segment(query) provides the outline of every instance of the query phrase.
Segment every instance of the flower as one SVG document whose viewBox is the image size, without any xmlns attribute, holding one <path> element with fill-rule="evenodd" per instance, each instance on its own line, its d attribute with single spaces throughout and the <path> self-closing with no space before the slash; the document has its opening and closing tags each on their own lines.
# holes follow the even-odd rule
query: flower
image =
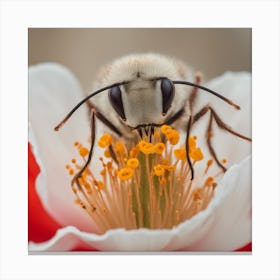
<svg viewBox="0 0 280 280">
<path fill-rule="evenodd" d="M 90 133 L 86 107 L 81 107 L 61 131 L 55 133 L 53 129 L 59 120 L 70 110 L 72 106 L 80 101 L 82 94 L 81 88 L 75 77 L 65 68 L 56 64 L 49 63 L 31 67 L 29 75 L 29 133 L 33 151 L 40 168 L 40 173 L 36 181 L 36 189 L 45 210 L 56 222 L 62 228 L 48 241 L 41 243 L 29 242 L 29 251 L 41 251 L 45 250 L 60 251 L 70 250 L 79 245 L 83 244 L 91 248 L 109 251 L 169 251 L 178 250 L 201 251 L 229 251 L 242 247 L 251 241 L 251 174 L 250 143 L 241 140 L 229 134 L 216 132 L 212 142 L 218 143 L 218 157 L 226 157 L 228 170 L 217 183 L 213 197 L 205 209 L 185 221 L 170 229 L 153 230 L 144 228 L 128 230 L 122 228 L 112 229 L 101 234 L 98 224 L 92 220 L 90 215 L 85 215 L 85 209 L 72 202 L 75 197 L 71 189 L 71 176 L 64 171 L 65 164 L 73 165 L 77 164 L 77 159 L 73 159 L 73 143 L 76 139 L 85 144 L 79 148 L 80 157 L 86 157 L 88 152 L 86 143 Z M 227 73 L 211 81 L 206 86 L 226 95 L 241 106 L 242 111 L 235 111 L 217 99 L 205 98 L 205 92 L 199 95 L 198 105 L 202 106 L 210 101 L 221 116 L 225 116 L 232 126 L 245 135 L 250 131 L 250 90 L 251 76 L 247 73 Z M 194 127 L 191 135 L 196 135 L 200 145 L 194 149 L 191 156 L 193 160 L 200 160 L 195 167 L 195 184 L 200 184 L 199 180 L 206 169 L 214 175 L 220 171 L 211 161 L 206 145 L 203 141 L 207 123 L 207 117 Z M 129 151 L 129 157 L 126 163 L 118 172 L 117 177 L 127 184 L 139 167 L 137 162 L 139 152 L 149 157 L 155 154 L 159 157 L 165 153 L 166 146 L 158 145 L 151 145 L 147 142 L 143 142 Z M 110 154 L 107 149 L 114 140 L 107 130 L 105 138 L 102 125 L 97 123 L 97 139 L 104 139 L 100 142 L 103 147 L 96 148 L 90 168 L 98 175 L 102 171 L 102 163 L 99 158 L 110 161 Z M 174 147 L 174 156 L 179 161 L 186 162 L 184 153 L 180 141 L 180 132 L 171 128 L 165 127 L 161 133 L 166 133 L 167 138 Z M 156 176 L 162 176 L 169 167 L 171 173 L 174 168 L 172 164 L 159 162 L 152 167 Z M 106 187 L 101 179 L 95 181 L 98 191 L 103 192 Z M 121 142 L 116 143 L 117 153 L 121 154 L 125 152 L 125 148 Z M 197 201 L 201 201 L 201 192 L 193 192 L 193 198 Z M 214 183 L 210 177 L 204 182 L 208 184 Z"/>
</svg>

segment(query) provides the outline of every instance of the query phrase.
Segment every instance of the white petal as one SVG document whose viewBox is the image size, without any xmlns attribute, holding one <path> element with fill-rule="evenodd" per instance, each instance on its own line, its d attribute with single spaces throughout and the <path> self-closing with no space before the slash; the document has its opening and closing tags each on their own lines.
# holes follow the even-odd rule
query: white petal
<svg viewBox="0 0 280 280">
<path fill-rule="evenodd" d="M 74 197 L 71 191 L 70 184 L 70 176 L 66 173 L 65 165 L 70 162 L 75 152 L 73 145 L 74 140 L 85 141 L 90 134 L 86 106 L 82 106 L 62 128 L 57 133 L 53 129 L 73 107 L 82 99 L 83 95 L 82 90 L 78 82 L 72 73 L 62 66 L 54 63 L 44 63 L 30 68 L 29 73 L 29 138 L 32 145 L 33 151 L 40 166 L 41 172 L 36 182 L 36 188 L 45 208 L 60 224 L 65 225 L 73 224 L 85 230 L 90 230 L 92 224 L 89 219 L 78 206 L 73 203 Z"/>
<path fill-rule="evenodd" d="M 249 214 L 251 207 L 251 193 L 250 174 L 251 159 L 247 158 L 240 165 L 236 165 L 229 169 L 221 183 L 216 189 L 216 193 L 212 201 L 206 210 L 202 211 L 191 219 L 170 230 L 152 230 L 144 229 L 127 231 L 122 229 L 111 230 L 102 235 L 98 235 L 89 233 L 82 232 L 73 227 L 68 227 L 60 230 L 55 237 L 48 241 L 40 244 L 31 243 L 29 247 L 29 251 L 41 251 L 70 250 L 79 240 L 88 244 L 92 247 L 104 251 L 170 251 L 184 249 L 192 251 L 205 251 L 210 250 L 214 251 L 225 250 L 230 251 L 244 245 L 251 240 L 251 218 Z M 75 242 L 73 242 L 74 236 L 76 237 Z"/>
<path fill-rule="evenodd" d="M 197 251 L 199 250 L 208 251 L 231 251 L 247 244 L 252 240 L 251 228 L 252 220 L 251 213 L 252 209 L 251 202 L 251 157 L 247 157 L 241 164 L 230 169 L 225 175 L 219 186 L 215 195 L 215 202 L 213 199 L 213 204 L 215 204 L 216 209 L 214 217 L 214 221 L 209 232 L 197 243 L 185 249 Z"/>
<path fill-rule="evenodd" d="M 251 137 L 251 74 L 246 72 L 226 72 L 225 74 L 208 82 L 206 86 L 230 99 L 235 103 L 241 106 L 241 110 L 237 110 L 221 100 L 203 91 L 199 91 L 196 111 L 199 111 L 204 105 L 209 104 L 213 107 L 223 121 L 229 125 L 234 130 L 239 133 L 248 137 Z M 243 140 L 221 129 L 214 125 L 214 136 L 212 139 L 213 144 L 219 159 L 226 158 L 228 161 L 228 166 L 238 162 L 250 154 L 251 154 L 251 143 L 245 140 Z M 209 113 L 207 114 L 195 125 L 192 134 L 197 135 L 199 144 L 202 147 L 205 154 L 209 155 L 208 149 L 205 142 L 205 134 L 209 119 Z"/>
</svg>

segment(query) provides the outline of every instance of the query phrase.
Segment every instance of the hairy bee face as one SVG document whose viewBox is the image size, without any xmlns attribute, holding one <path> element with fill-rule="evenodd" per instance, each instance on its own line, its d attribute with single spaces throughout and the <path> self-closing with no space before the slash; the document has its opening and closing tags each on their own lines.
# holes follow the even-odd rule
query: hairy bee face
<svg viewBox="0 0 280 280">
<path fill-rule="evenodd" d="M 164 122 L 164 120 L 182 108 L 189 96 L 188 91 L 189 89 L 177 87 L 175 88 L 171 80 L 191 79 L 192 77 L 183 63 L 157 54 L 141 54 L 139 55 L 132 55 L 124 57 L 101 69 L 100 73 L 95 84 L 95 88 L 100 88 L 106 85 L 126 81 L 127 83 L 123 85 L 113 87 L 108 90 L 108 94 L 101 94 L 93 99 L 94 105 L 113 123 L 118 127 L 125 126 L 133 128 L 143 124 L 159 124 Z"/>
<path fill-rule="evenodd" d="M 169 79 L 155 80 L 144 80 L 139 77 L 139 78 L 121 87 L 120 86 L 116 86 L 109 90 L 109 100 L 112 106 L 123 121 L 126 121 L 128 125 L 134 127 L 140 124 L 145 124 L 162 122 L 172 103 L 174 96 L 174 85 Z"/>
</svg>

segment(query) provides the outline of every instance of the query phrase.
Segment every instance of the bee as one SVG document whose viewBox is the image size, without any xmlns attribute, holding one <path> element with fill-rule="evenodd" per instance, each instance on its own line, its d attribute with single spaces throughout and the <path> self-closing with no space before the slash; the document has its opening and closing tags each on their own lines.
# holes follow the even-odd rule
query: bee
<svg viewBox="0 0 280 280">
<path fill-rule="evenodd" d="M 83 167 L 75 176 L 72 182 L 79 184 L 78 180 L 89 164 L 92 157 L 95 140 L 96 117 L 114 133 L 119 137 L 130 139 L 137 137 L 151 139 L 156 128 L 165 125 L 170 125 L 185 130 L 186 134 L 185 145 L 187 159 L 191 172 L 191 179 L 194 179 L 194 170 L 189 155 L 189 138 L 192 126 L 210 111 L 209 123 L 207 128 L 206 139 L 210 153 L 220 168 L 225 172 L 226 168 L 219 160 L 213 147 L 211 139 L 211 134 L 214 121 L 219 127 L 244 140 L 251 141 L 251 139 L 235 131 L 223 121 L 211 105 L 206 105 L 201 108 L 196 108 L 196 101 L 199 89 L 210 94 L 215 96 L 228 104 L 238 110 L 241 108 L 231 100 L 216 92 L 201 85 L 201 74 L 198 73 L 193 75 L 189 68 L 181 61 L 161 55 L 152 53 L 142 54 L 128 55 L 114 61 L 110 64 L 101 68 L 94 84 L 94 91 L 78 103 L 54 129 L 58 131 L 62 126 L 73 114 L 79 107 L 86 103 L 90 109 L 91 129 L 91 144 L 88 157 Z M 112 158 L 117 160 L 111 148 Z M 184 85 L 185 87 L 177 85 Z"/>
</svg>

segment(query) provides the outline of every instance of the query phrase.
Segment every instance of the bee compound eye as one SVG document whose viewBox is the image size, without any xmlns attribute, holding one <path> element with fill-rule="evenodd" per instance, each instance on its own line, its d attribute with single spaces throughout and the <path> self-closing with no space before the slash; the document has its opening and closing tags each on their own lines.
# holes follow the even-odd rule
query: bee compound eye
<svg viewBox="0 0 280 280">
<path fill-rule="evenodd" d="M 166 78 L 161 80 L 161 84 L 162 100 L 162 114 L 165 115 L 169 109 L 172 103 L 174 96 L 174 86 L 173 82 Z"/>
<path fill-rule="evenodd" d="M 123 120 L 126 120 L 122 99 L 122 95 L 121 90 L 119 86 L 113 86 L 109 91 L 109 99 L 111 104 L 114 109 Z"/>
</svg>

